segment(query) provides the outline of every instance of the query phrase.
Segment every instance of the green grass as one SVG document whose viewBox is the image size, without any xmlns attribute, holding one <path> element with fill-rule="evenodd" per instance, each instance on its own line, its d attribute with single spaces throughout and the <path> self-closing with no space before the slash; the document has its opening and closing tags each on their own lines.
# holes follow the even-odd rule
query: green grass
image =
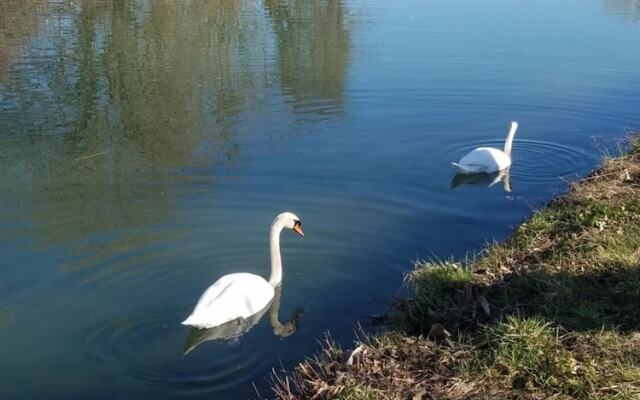
<svg viewBox="0 0 640 400">
<path fill-rule="evenodd" d="M 403 312 L 396 315 L 396 324 L 406 330 L 428 332 L 433 322 L 444 321 L 458 321 L 471 312 L 470 294 L 468 290 L 473 281 L 473 275 L 470 270 L 465 270 L 457 263 L 449 261 L 447 262 L 430 262 L 427 267 L 415 269 L 409 276 L 409 281 L 412 285 L 415 293 L 414 300 L 409 307 L 404 307 Z"/>
<path fill-rule="evenodd" d="M 587 178 L 572 185 L 567 193 L 531 215 L 502 243 L 492 243 L 472 259 L 418 262 L 406 279 L 413 290 L 410 298 L 398 302 L 388 331 L 358 340 L 356 355 L 336 349 L 328 342 L 319 358 L 300 364 L 288 378 L 292 383 L 284 390 L 281 382 L 275 385 L 277 399 L 544 399 L 640 399 L 640 141 L 632 141 L 627 155 L 605 160 L 600 168 Z M 451 335 L 433 334 L 447 330 Z"/>
<path fill-rule="evenodd" d="M 489 348 L 482 363 L 482 368 L 474 372 L 478 373 L 482 370 L 495 381 L 518 391 L 533 391 L 538 390 L 542 392 L 551 391 L 579 396 L 588 394 L 591 390 L 596 371 L 590 363 L 580 364 L 565 347 L 559 337 L 557 332 L 550 323 L 538 318 L 526 318 L 508 317 L 505 322 L 492 325 L 483 330 L 482 334 Z"/>
<path fill-rule="evenodd" d="M 374 400 L 380 398 L 370 389 L 361 387 L 355 384 L 344 387 L 346 388 L 343 391 L 337 395 L 336 400 Z"/>
</svg>

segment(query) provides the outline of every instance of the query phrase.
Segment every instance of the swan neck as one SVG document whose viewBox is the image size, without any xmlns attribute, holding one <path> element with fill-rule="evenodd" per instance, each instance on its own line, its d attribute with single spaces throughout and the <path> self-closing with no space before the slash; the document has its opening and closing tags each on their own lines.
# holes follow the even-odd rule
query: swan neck
<svg viewBox="0 0 640 400">
<path fill-rule="evenodd" d="M 280 234 L 284 226 L 278 221 L 274 221 L 271 227 L 270 236 L 270 245 L 271 267 L 271 272 L 269 282 L 273 287 L 277 287 L 281 283 L 282 279 L 282 264 L 280 248 Z"/>
<path fill-rule="evenodd" d="M 504 148 L 504 153 L 509 156 L 511 156 L 512 146 L 513 140 L 518 126 L 516 122 L 512 122 L 511 127 L 506 138 Z"/>
</svg>

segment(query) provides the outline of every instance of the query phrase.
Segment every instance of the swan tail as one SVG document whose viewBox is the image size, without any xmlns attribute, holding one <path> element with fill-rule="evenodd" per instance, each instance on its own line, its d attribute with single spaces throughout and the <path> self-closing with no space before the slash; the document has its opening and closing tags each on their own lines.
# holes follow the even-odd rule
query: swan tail
<svg viewBox="0 0 640 400">
<path fill-rule="evenodd" d="M 195 316 L 192 314 L 183 321 L 180 323 L 183 325 L 196 327 L 200 328 L 209 326 L 210 324 L 207 323 L 197 316 Z"/>
<path fill-rule="evenodd" d="M 461 164 L 455 162 L 451 162 L 451 163 L 458 173 L 464 174 L 468 174 L 476 172 L 477 171 L 472 170 Z"/>
<path fill-rule="evenodd" d="M 185 320 L 181 322 L 182 325 L 189 326 L 201 329 L 209 328 L 217 325 L 213 325 L 190 317 Z"/>
<path fill-rule="evenodd" d="M 195 326 L 197 325 L 197 321 L 191 316 L 190 316 L 184 320 L 180 323 L 183 325 L 191 326 Z"/>
</svg>

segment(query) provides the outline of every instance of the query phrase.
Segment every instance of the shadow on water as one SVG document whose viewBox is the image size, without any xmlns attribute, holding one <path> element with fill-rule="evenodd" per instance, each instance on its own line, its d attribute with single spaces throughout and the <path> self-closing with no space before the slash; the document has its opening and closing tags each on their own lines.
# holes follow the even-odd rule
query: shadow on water
<svg viewBox="0 0 640 400">
<path fill-rule="evenodd" d="M 11 64 L 15 62 L 19 57 L 22 46 L 37 34 L 39 29 L 39 20 L 38 16 L 47 6 L 47 0 L 7 0 L 0 2 L 0 85 L 6 80 Z"/>
<path fill-rule="evenodd" d="M 272 23 L 278 49 L 278 63 L 280 84 L 285 95 L 289 96 L 293 112 L 297 114 L 314 114 L 321 119 L 343 114 L 343 96 L 351 46 L 351 36 L 342 1 L 323 0 L 316 2 L 309 2 L 302 0 L 264 0 L 264 4 Z"/>
<path fill-rule="evenodd" d="M 46 246 L 63 243 L 74 245 L 91 235 L 118 230 L 144 227 L 165 222 L 172 212 L 174 186 L 184 181 L 215 184 L 217 171 L 242 163 L 245 142 L 252 129 L 243 122 L 268 113 L 260 99 L 266 97 L 272 74 L 263 53 L 268 50 L 269 20 L 275 29 L 280 84 L 292 100 L 294 114 L 299 112 L 319 115 L 341 112 L 350 41 L 341 2 L 326 1 L 311 5 L 301 1 L 283 2 L 268 1 L 264 4 L 272 20 L 266 19 L 259 8 L 249 7 L 238 1 L 213 2 L 198 0 L 183 3 L 125 0 L 49 4 L 42 13 L 36 11 L 42 1 L 9 2 L 0 6 L 12 12 L 0 15 L 0 24 L 8 25 L 2 38 L 11 36 L 22 43 L 42 30 L 47 31 L 36 50 L 25 50 L 26 57 L 47 59 L 20 67 L 0 89 L 0 106 L 9 111 L 0 115 L 0 122 L 6 135 L 1 138 L 3 170 L 0 177 L 8 193 L 7 208 L 21 210 L 30 227 Z M 0 63 L 7 69 L 19 46 L 2 42 Z M 19 15 L 28 14 L 27 22 L 18 24 L 14 19 Z M 208 168 L 207 173 L 184 173 L 195 168 Z"/>
<path fill-rule="evenodd" d="M 604 0 L 604 6 L 607 11 L 611 13 L 616 14 L 622 15 L 630 21 L 636 23 L 640 23 L 640 2 L 636 0 Z"/>
<path fill-rule="evenodd" d="M 215 175 L 211 173 L 189 176 L 180 172 L 181 168 L 195 166 L 221 168 L 233 166 L 242 155 L 242 129 L 237 128 L 245 113 L 257 113 L 256 100 L 268 87 L 266 65 L 249 50 L 266 48 L 266 25 L 240 23 L 253 9 L 242 9 L 239 1 L 212 2 L 192 1 L 181 4 L 125 0 L 113 2 L 88 1 L 73 5 L 50 5 L 42 17 L 38 11 L 42 2 L 2 2 L 0 21 L 2 28 L 0 66 L 6 73 L 22 44 L 42 30 L 48 31 L 38 49 L 26 57 L 46 57 L 47 62 L 31 64 L 1 87 L 0 105 L 11 112 L 0 114 L 0 121 L 6 134 L 1 138 L 3 170 L 1 178 L 7 194 L 5 207 L 23 212 L 17 219 L 29 221 L 29 229 L 41 239 L 42 245 L 63 244 L 74 246 L 93 234 L 146 227 L 163 222 L 171 215 L 173 186 L 181 181 L 201 181 L 214 184 Z M 153 239 L 138 233 L 134 237 L 110 243 L 117 248 L 102 245 L 92 251 L 115 253 Z M 18 24 L 15 19 L 24 14 L 29 17 Z"/>
<path fill-rule="evenodd" d="M 507 169 L 502 171 L 490 174 L 483 173 L 471 174 L 456 174 L 451 181 L 450 187 L 454 189 L 462 185 L 484 186 L 491 187 L 501 181 L 504 192 L 511 192 L 512 188 L 511 187 L 510 170 Z"/>
<path fill-rule="evenodd" d="M 268 310 L 269 315 L 269 319 L 274 335 L 284 338 L 292 335 L 297 329 L 301 318 L 303 314 L 303 310 L 299 308 L 294 311 L 290 320 L 284 323 L 279 321 L 279 312 L 282 286 L 276 288 L 273 300 L 269 305 L 259 312 L 246 319 L 240 318 L 215 327 L 206 329 L 190 327 L 188 336 L 184 346 L 184 355 L 188 354 L 198 346 L 205 342 L 215 340 L 237 340 L 253 328 Z"/>
<path fill-rule="evenodd" d="M 10 112 L 0 114 L 0 121 L 6 133 L 0 140 L 3 150 L 3 170 L 0 174 L 6 191 L 4 205 L 15 213 L 12 217 L 26 224 L 27 233 L 38 238 L 36 246 L 62 245 L 78 254 L 91 254 L 66 268 L 84 268 L 113 255 L 126 254 L 143 246 L 175 239 L 183 233 L 176 230 L 148 230 L 164 222 L 174 213 L 173 193 L 177 184 L 197 180 L 215 184 L 214 174 L 191 176 L 179 173 L 180 167 L 213 166 L 215 170 L 230 166 L 241 153 L 239 142 L 229 130 L 252 96 L 260 90 L 252 79 L 239 81 L 229 71 L 251 71 L 250 64 L 236 62 L 246 36 L 252 34 L 238 29 L 239 12 L 236 1 L 224 2 L 222 7 L 203 1 L 193 1 L 178 6 L 170 2 L 143 3 L 132 1 L 105 2 L 87 1 L 70 8 L 51 7 L 51 18 L 43 18 L 39 24 L 57 24 L 59 29 L 44 26 L 49 33 L 38 51 L 29 57 L 42 57 L 39 51 L 48 54 L 47 62 L 32 64 L 4 86 L 1 93 Z M 86 239 L 112 231 L 119 235 L 93 243 Z M 118 265 L 118 269 L 144 262 L 139 257 Z M 5 230 L 2 234 L 8 240 L 15 232 Z"/>
</svg>

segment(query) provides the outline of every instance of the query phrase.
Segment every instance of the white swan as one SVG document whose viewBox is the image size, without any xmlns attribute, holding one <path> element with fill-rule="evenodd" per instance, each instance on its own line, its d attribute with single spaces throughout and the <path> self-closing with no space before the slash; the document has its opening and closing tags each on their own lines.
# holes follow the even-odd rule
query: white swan
<svg viewBox="0 0 640 400">
<path fill-rule="evenodd" d="M 274 288 L 281 284 L 282 276 L 282 266 L 279 241 L 281 231 L 285 228 L 292 229 L 301 236 L 304 236 L 300 220 L 294 213 L 285 212 L 278 215 L 274 220 L 271 226 L 270 236 L 271 270 L 269 281 L 260 276 L 248 273 L 234 273 L 221 277 L 202 294 L 192 313 L 181 324 L 203 328 L 211 328 L 239 318 L 245 319 L 265 309 L 274 297 Z"/>
<path fill-rule="evenodd" d="M 511 152 L 513 140 L 518 126 L 518 122 L 512 121 L 510 130 L 505 141 L 504 150 L 501 150 L 489 147 L 480 147 L 473 150 L 460 159 L 458 163 L 452 162 L 453 165 L 459 173 L 465 174 L 482 173 L 491 173 L 503 170 L 511 166 Z"/>
</svg>

